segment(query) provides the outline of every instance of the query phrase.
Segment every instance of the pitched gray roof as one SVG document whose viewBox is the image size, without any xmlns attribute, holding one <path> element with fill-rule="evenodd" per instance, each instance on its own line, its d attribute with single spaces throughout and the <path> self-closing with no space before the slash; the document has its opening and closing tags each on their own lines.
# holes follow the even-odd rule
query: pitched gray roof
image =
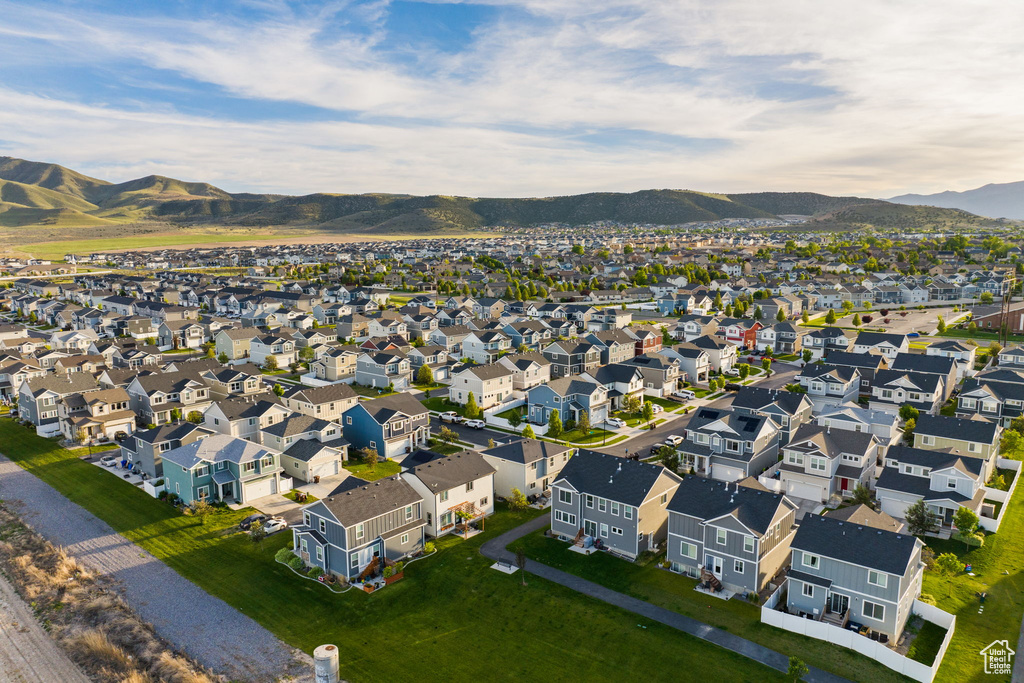
<svg viewBox="0 0 1024 683">
<path fill-rule="evenodd" d="M 630 460 L 585 449 L 581 450 L 565 464 L 556 482 L 564 481 L 581 493 L 602 497 L 636 507 L 640 506 L 648 496 L 660 477 L 665 476 L 676 482 L 680 481 L 680 477 L 661 466 Z"/>
<path fill-rule="evenodd" d="M 316 405 L 357 398 L 358 394 L 346 383 L 337 383 L 314 388 L 302 386 L 295 386 L 287 390 L 283 397 Z"/>
<path fill-rule="evenodd" d="M 534 439 L 524 438 L 523 439 L 483 451 L 484 454 L 511 462 L 526 464 L 565 453 L 573 448 L 563 445 Z"/>
<path fill-rule="evenodd" d="M 479 454 L 473 451 L 463 451 L 444 458 L 438 458 L 412 468 L 408 472 L 417 478 L 432 491 L 436 492 L 445 491 L 477 480 L 495 472 L 494 468 Z"/>
<path fill-rule="evenodd" d="M 792 543 L 792 548 L 849 563 L 864 566 L 899 576 L 904 575 L 920 541 L 913 536 L 863 526 L 819 515 L 806 515 L 799 526 Z"/>
<path fill-rule="evenodd" d="M 943 438 L 961 440 L 991 444 L 995 443 L 1000 429 L 998 424 L 981 418 L 973 419 L 967 419 L 941 415 L 937 416 L 922 414 L 917 419 L 915 433 Z"/>
<path fill-rule="evenodd" d="M 421 496 L 400 476 L 396 475 L 372 482 L 368 482 L 354 477 L 349 477 L 330 493 L 328 497 L 313 503 L 310 507 L 324 505 L 342 525 L 349 527 L 366 521 L 401 508 L 421 502 Z"/>
<path fill-rule="evenodd" d="M 780 508 L 796 509 L 796 505 L 781 494 L 772 493 L 731 483 L 717 481 L 701 477 L 692 476 L 684 479 L 668 506 L 669 511 L 707 520 L 730 514 L 752 531 L 763 534 L 767 531 Z"/>
<path fill-rule="evenodd" d="M 258 460 L 275 452 L 241 438 L 220 434 L 215 434 L 208 437 L 166 452 L 162 455 L 163 459 L 179 465 L 187 469 L 191 469 L 201 462 L 212 463 L 226 461 L 232 462 L 236 464 Z"/>
</svg>

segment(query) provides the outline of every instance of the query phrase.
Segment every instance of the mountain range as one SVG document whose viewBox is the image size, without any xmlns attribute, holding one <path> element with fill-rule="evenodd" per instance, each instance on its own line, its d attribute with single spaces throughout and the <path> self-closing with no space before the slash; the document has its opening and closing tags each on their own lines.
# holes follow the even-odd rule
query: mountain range
<svg viewBox="0 0 1024 683">
<path fill-rule="evenodd" d="M 159 222 L 184 225 L 251 226 L 300 226 L 347 233 L 416 234 L 477 229 L 490 226 L 526 226 L 550 223 L 577 225 L 602 221 L 662 225 L 733 218 L 769 218 L 794 215 L 811 217 L 810 228 L 870 227 L 914 227 L 921 225 L 974 225 L 986 220 L 962 211 L 916 207 L 859 197 L 836 197 L 812 193 L 774 193 L 716 194 L 684 190 L 647 190 L 629 193 L 603 192 L 544 198 L 476 198 L 437 195 L 421 196 L 394 194 L 315 194 L 296 196 L 228 192 L 207 183 L 183 181 L 154 174 L 119 184 L 93 178 L 56 164 L 0 156 L 0 226 L 10 228 L 50 227 L 69 228 Z"/>
<path fill-rule="evenodd" d="M 946 191 L 929 195 L 907 194 L 891 198 L 886 201 L 901 204 L 925 205 L 946 208 L 954 208 L 985 216 L 1013 219 L 1024 219 L 1024 181 L 1011 183 L 989 184 L 969 191 Z"/>
</svg>

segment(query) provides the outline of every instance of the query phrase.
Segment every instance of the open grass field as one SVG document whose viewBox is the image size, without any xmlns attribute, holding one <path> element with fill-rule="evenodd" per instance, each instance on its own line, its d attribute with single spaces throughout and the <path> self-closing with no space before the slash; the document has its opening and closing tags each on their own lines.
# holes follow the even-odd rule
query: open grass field
<svg viewBox="0 0 1024 683">
<path fill-rule="evenodd" d="M 448 536 L 438 542 L 439 553 L 408 565 L 405 579 L 373 595 L 352 591 L 335 595 L 322 586 L 300 578 L 272 559 L 276 551 L 291 542 L 289 533 L 272 536 L 259 547 L 231 529 L 247 512 L 218 511 L 202 526 L 137 489 L 7 419 L 0 420 L 0 450 L 11 459 L 111 525 L 117 531 L 148 550 L 180 574 L 260 622 L 287 643 L 309 652 L 322 643 L 336 643 L 341 649 L 341 677 L 351 681 L 417 680 L 422 681 L 521 681 L 539 678 L 554 680 L 620 681 L 627 677 L 645 681 L 712 680 L 739 681 L 783 681 L 783 675 L 737 655 L 532 576 L 524 588 L 519 577 L 489 570 L 490 562 L 478 553 L 480 543 L 541 513 L 500 511 L 487 521 L 487 531 L 467 541 Z"/>
<path fill-rule="evenodd" d="M 566 543 L 544 536 L 542 530 L 521 539 L 528 556 L 545 564 L 582 577 L 612 589 L 718 627 L 789 656 L 797 656 L 806 663 L 854 681 L 877 683 L 893 683 L 909 680 L 874 661 L 846 649 L 762 624 L 759 620 L 759 607 L 740 600 L 725 601 L 696 592 L 694 588 L 696 581 L 659 568 L 654 561 L 643 567 L 603 553 L 586 556 L 568 551 Z"/>
</svg>

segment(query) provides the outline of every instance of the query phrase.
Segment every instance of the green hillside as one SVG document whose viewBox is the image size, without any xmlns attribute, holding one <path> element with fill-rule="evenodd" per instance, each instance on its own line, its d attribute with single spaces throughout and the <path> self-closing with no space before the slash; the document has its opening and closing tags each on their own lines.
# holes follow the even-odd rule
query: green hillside
<svg viewBox="0 0 1024 683">
<path fill-rule="evenodd" d="M 66 208 L 84 212 L 96 210 L 97 206 L 77 196 L 63 193 L 42 187 L 8 180 L 0 180 L 0 202 L 17 207 L 37 209 L 59 209 Z"/>
<path fill-rule="evenodd" d="M 973 227 L 999 225 L 998 221 L 982 217 L 960 210 L 923 206 L 901 205 L 878 201 L 871 203 L 863 204 L 836 211 L 817 217 L 808 223 L 808 227 L 823 228 L 850 228 L 867 227 L 896 230 L 901 229 Z"/>
<path fill-rule="evenodd" d="M 7 180 L 40 187 L 87 200 L 87 195 L 92 189 L 109 184 L 109 182 L 89 177 L 58 165 L 0 156 L 0 179 Z"/>
<path fill-rule="evenodd" d="M 836 197 L 814 193 L 804 192 L 764 192 L 762 193 L 748 193 L 727 195 L 731 200 L 749 206 L 777 215 L 792 215 L 809 216 L 841 210 L 851 206 L 869 203 L 876 203 L 875 200 L 853 197 Z"/>
</svg>

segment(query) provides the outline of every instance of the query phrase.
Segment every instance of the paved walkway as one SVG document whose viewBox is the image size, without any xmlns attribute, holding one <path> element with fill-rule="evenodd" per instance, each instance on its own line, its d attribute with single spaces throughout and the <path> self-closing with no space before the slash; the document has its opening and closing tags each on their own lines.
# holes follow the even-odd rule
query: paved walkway
<svg viewBox="0 0 1024 683">
<path fill-rule="evenodd" d="M 788 657 L 775 651 L 720 629 L 677 613 L 609 589 L 603 586 L 529 559 L 525 568 L 530 573 L 581 593 L 674 628 L 688 634 L 742 655 L 784 673 L 788 668 Z M 505 547 L 522 537 L 545 527 L 550 521 L 545 514 L 482 544 L 481 553 L 489 559 L 515 563 L 514 554 Z M 803 680 L 809 683 L 841 683 L 848 680 L 812 667 Z"/>
<path fill-rule="evenodd" d="M 299 683 L 312 682 L 312 658 L 288 646 L 254 620 L 184 578 L 141 547 L 129 541 L 91 513 L 67 499 L 56 490 L 0 455 L 0 498 L 12 505 L 28 524 L 54 544 L 60 545 L 80 561 L 115 580 L 117 588 L 129 605 L 163 637 L 201 663 L 233 680 L 266 683 L 289 674 L 298 676 L 289 680 Z"/>
</svg>

